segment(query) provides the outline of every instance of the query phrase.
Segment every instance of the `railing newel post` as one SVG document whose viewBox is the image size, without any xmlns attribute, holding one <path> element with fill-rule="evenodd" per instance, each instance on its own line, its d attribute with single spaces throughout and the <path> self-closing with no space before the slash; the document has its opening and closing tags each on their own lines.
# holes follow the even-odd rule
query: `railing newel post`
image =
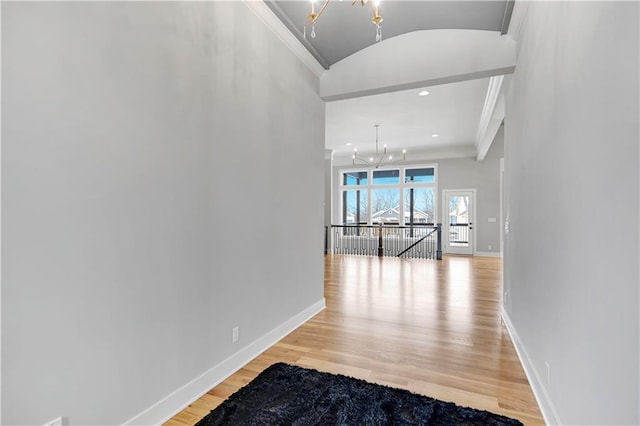
<svg viewBox="0 0 640 426">
<path fill-rule="evenodd" d="M 438 260 L 442 260 L 442 250 L 441 241 L 442 235 L 441 237 L 442 231 L 442 224 L 438 222 L 437 227 L 437 238 L 436 259 Z"/>
<path fill-rule="evenodd" d="M 329 246 L 328 242 L 329 240 L 329 228 L 326 224 L 325 226 L 324 233 L 324 254 L 326 255 L 328 254 Z"/>
</svg>

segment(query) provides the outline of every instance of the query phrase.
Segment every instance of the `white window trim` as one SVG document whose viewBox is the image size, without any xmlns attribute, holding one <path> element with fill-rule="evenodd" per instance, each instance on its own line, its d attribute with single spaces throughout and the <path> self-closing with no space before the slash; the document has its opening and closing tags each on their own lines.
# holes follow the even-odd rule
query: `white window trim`
<svg viewBox="0 0 640 426">
<path fill-rule="evenodd" d="M 432 187 L 434 191 L 434 223 L 439 223 L 438 188 L 439 179 L 437 163 L 415 163 L 417 164 L 395 165 L 390 165 L 378 168 L 356 167 L 346 167 L 338 169 L 338 199 L 336 204 L 337 210 L 333 212 L 341 225 L 344 219 L 342 216 L 343 206 L 343 192 L 346 190 L 357 190 L 366 191 L 367 201 L 367 224 L 371 225 L 372 209 L 372 190 L 377 189 L 391 189 L 396 188 L 400 191 L 399 198 L 399 213 L 404 225 L 404 195 L 405 189 L 411 188 Z M 434 168 L 434 182 L 405 182 L 406 169 L 417 169 L 420 168 Z M 380 170 L 399 170 L 399 183 L 395 184 L 373 184 L 373 172 Z M 344 174 L 350 172 L 367 172 L 367 185 L 347 185 L 343 184 L 343 178 Z"/>
</svg>

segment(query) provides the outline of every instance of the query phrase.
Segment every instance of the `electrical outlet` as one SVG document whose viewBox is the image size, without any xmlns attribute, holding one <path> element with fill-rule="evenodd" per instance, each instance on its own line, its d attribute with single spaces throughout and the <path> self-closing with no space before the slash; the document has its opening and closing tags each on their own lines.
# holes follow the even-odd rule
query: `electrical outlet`
<svg viewBox="0 0 640 426">
<path fill-rule="evenodd" d="M 492 245 L 488 245 L 487 247 L 489 251 L 490 250 L 492 249 Z"/>
<path fill-rule="evenodd" d="M 232 333 L 232 343 L 234 343 L 238 342 L 239 338 L 239 326 L 237 326 L 233 328 Z"/>
<path fill-rule="evenodd" d="M 550 362 L 545 361 L 545 364 L 547 368 L 547 384 L 550 385 L 551 383 L 551 367 L 549 363 Z"/>
<path fill-rule="evenodd" d="M 63 426 L 63 419 L 62 417 L 58 417 L 58 418 L 44 424 L 43 426 Z"/>
</svg>

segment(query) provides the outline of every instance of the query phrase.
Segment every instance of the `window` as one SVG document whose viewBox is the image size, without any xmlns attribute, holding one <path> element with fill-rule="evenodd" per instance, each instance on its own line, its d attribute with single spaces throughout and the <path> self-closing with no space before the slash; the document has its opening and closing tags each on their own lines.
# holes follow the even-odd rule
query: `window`
<svg viewBox="0 0 640 426">
<path fill-rule="evenodd" d="M 435 223 L 435 208 L 434 201 L 435 199 L 433 187 L 413 187 L 405 189 L 404 204 L 405 219 L 404 223 L 408 224 L 412 223 L 417 224 Z"/>
<path fill-rule="evenodd" d="M 435 170 L 432 166 L 428 168 L 406 169 L 405 174 L 405 183 L 422 182 L 435 183 Z"/>
<path fill-rule="evenodd" d="M 343 225 L 368 224 L 388 224 L 405 225 L 432 224 L 437 222 L 436 214 L 437 210 L 436 201 L 437 165 L 414 165 L 410 167 L 403 167 L 392 169 L 350 170 L 341 172 L 340 186 L 341 196 L 340 216 Z"/>
<path fill-rule="evenodd" d="M 382 184 L 398 184 L 400 181 L 399 175 L 399 170 L 374 170 L 373 173 L 373 185 Z"/>
<path fill-rule="evenodd" d="M 365 171 L 351 171 L 343 174 L 343 185 L 350 186 L 357 185 L 355 186 L 367 185 L 367 177 L 368 173 Z"/>
<path fill-rule="evenodd" d="M 343 201 L 342 224 L 348 225 L 361 224 L 367 224 L 368 220 L 368 199 L 366 191 L 354 190 L 345 190 L 343 193 Z"/>
<path fill-rule="evenodd" d="M 393 224 L 397 225 L 401 224 L 400 217 L 400 190 L 396 188 L 394 189 L 372 189 L 372 218 L 371 222 L 374 224 Z"/>
</svg>

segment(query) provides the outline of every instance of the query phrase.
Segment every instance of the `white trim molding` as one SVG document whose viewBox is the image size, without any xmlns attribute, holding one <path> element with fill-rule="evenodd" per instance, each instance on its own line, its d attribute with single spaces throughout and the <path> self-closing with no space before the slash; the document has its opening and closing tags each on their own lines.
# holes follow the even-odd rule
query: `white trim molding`
<svg viewBox="0 0 640 426">
<path fill-rule="evenodd" d="M 491 146 L 505 115 L 504 98 L 502 91 L 504 75 L 498 75 L 490 78 L 489 84 L 476 135 L 475 143 L 477 150 L 477 161 L 483 161 Z"/>
<path fill-rule="evenodd" d="M 310 71 L 312 71 L 319 79 L 325 71 L 323 67 L 300 42 L 266 5 L 263 0 L 242 0 L 246 7 L 250 9 L 265 25 L 268 28 L 307 66 Z"/>
<path fill-rule="evenodd" d="M 474 256 L 479 257 L 494 257 L 499 258 L 503 257 L 503 254 L 499 252 L 484 252 L 480 251 L 474 253 Z"/>
<path fill-rule="evenodd" d="M 229 357 L 190 381 L 137 415 L 127 421 L 122 425 L 158 425 L 164 423 L 180 412 L 191 403 L 216 386 L 281 339 L 326 308 L 325 298 L 322 299 L 292 317 Z"/>
<path fill-rule="evenodd" d="M 528 2 L 516 1 L 513 9 L 508 31 L 507 33 L 511 39 L 517 42 L 520 35 L 525 18 L 527 14 L 528 8 Z"/>
<path fill-rule="evenodd" d="M 547 425 L 558 425 L 562 424 L 558 415 L 543 385 L 544 382 L 535 369 L 533 364 L 524 347 L 508 314 L 503 308 L 501 314 L 502 320 L 508 332 L 521 364 L 524 370 L 539 407 L 543 416 L 544 420 Z"/>
<path fill-rule="evenodd" d="M 324 158 L 326 160 L 333 160 L 334 152 L 332 149 L 325 149 L 325 153 Z"/>
</svg>

